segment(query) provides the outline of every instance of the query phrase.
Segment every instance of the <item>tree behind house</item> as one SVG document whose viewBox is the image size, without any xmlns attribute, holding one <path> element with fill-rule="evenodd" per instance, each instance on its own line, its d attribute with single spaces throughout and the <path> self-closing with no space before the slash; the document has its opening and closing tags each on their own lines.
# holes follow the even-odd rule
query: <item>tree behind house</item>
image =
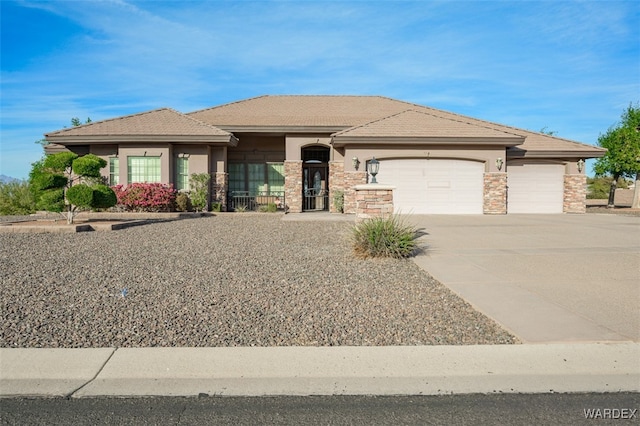
<svg viewBox="0 0 640 426">
<path fill-rule="evenodd" d="M 640 208 L 640 106 L 631 104 L 621 116 L 621 121 L 618 125 L 610 127 L 605 134 L 601 135 L 598 139 L 599 146 L 607 149 L 607 153 L 596 161 L 594 168 L 597 177 L 609 174 L 613 176 L 612 182 L 609 193 L 608 207 L 614 207 L 614 200 L 618 179 L 622 177 L 635 178 L 636 182 L 632 207 Z"/>
</svg>

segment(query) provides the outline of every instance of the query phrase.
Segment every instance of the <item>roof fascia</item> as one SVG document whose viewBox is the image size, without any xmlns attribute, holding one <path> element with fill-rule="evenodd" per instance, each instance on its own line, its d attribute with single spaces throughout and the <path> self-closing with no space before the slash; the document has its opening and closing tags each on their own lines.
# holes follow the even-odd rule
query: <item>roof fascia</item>
<svg viewBox="0 0 640 426">
<path fill-rule="evenodd" d="M 120 135 L 118 136 L 49 136 L 45 139 L 51 143 L 66 145 L 106 144 L 141 143 L 156 143 L 160 142 L 173 143 L 184 143 L 223 144 L 231 146 L 237 146 L 238 140 L 234 135 L 207 136 L 171 135 Z"/>
<path fill-rule="evenodd" d="M 320 133 L 325 134 L 332 134 L 345 129 L 350 128 L 350 126 L 261 126 L 245 125 L 247 126 L 239 125 L 214 125 L 218 128 L 231 133 L 268 133 L 291 134 L 295 133 L 312 134 L 316 134 Z"/>
<path fill-rule="evenodd" d="M 564 151 L 561 150 L 557 151 L 528 151 L 519 149 L 515 151 L 507 151 L 507 159 L 531 158 L 534 159 L 547 159 L 563 157 L 570 158 L 598 158 L 603 157 L 606 153 L 606 151 Z"/>
</svg>

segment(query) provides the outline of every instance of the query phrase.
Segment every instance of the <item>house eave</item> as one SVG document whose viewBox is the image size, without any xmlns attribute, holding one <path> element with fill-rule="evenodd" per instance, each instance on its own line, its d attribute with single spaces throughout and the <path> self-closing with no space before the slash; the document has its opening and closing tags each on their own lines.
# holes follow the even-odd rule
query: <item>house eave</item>
<svg viewBox="0 0 640 426">
<path fill-rule="evenodd" d="M 216 127 L 221 129 L 230 133 L 259 133 L 282 134 L 292 134 L 296 133 L 303 134 L 332 134 L 349 128 L 351 126 L 252 126 L 220 125 L 216 125 Z"/>
<path fill-rule="evenodd" d="M 419 145 L 443 144 L 456 146 L 465 145 L 496 146 L 512 147 L 524 143 L 525 138 L 516 137 L 512 138 L 508 137 L 502 138 L 464 137 L 386 137 L 380 136 L 358 137 L 338 136 L 332 138 L 332 144 L 336 147 L 343 147 L 347 145 L 383 145 L 381 144 L 394 145 L 404 144 Z"/>
<path fill-rule="evenodd" d="M 606 153 L 606 151 L 595 151 L 587 150 L 581 151 L 577 150 L 557 151 L 529 151 L 519 149 L 515 150 L 507 150 L 507 159 L 520 159 L 524 158 L 531 159 L 546 159 L 569 158 L 580 158 L 584 159 L 593 158 L 598 158 L 603 157 Z"/>
<path fill-rule="evenodd" d="M 113 144 L 142 143 L 177 143 L 222 145 L 235 147 L 238 143 L 238 139 L 232 135 L 217 136 L 177 135 L 120 135 L 116 136 L 108 135 L 84 136 L 45 136 L 46 140 L 51 143 L 63 145 Z"/>
</svg>

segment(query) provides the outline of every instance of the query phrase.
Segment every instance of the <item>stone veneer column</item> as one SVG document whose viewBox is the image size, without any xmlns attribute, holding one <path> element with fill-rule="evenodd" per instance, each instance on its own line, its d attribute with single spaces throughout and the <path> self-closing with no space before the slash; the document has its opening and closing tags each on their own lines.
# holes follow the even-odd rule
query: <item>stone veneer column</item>
<svg viewBox="0 0 640 426">
<path fill-rule="evenodd" d="M 227 211 L 227 202 L 228 180 L 228 173 L 224 172 L 215 172 L 215 181 L 213 195 L 213 202 L 221 203 L 221 211 L 223 212 Z"/>
<path fill-rule="evenodd" d="M 298 213 L 302 212 L 302 192 L 303 188 L 302 175 L 302 160 L 287 160 L 284 162 L 285 182 L 285 203 L 289 212 L 294 213 Z"/>
<path fill-rule="evenodd" d="M 486 172 L 484 176 L 483 205 L 483 214 L 507 214 L 507 173 L 503 172 Z"/>
<path fill-rule="evenodd" d="M 339 190 L 344 192 L 344 161 L 333 161 L 329 163 L 329 204 L 331 213 L 339 213 L 336 209 L 334 202 L 334 192 Z"/>
<path fill-rule="evenodd" d="M 367 181 L 367 171 L 344 171 L 344 213 L 349 213 L 351 214 L 356 213 L 356 192 L 355 187 L 358 185 L 364 185 Z"/>
<path fill-rule="evenodd" d="M 580 174 L 566 174 L 564 177 L 563 213 L 586 213 L 586 189 L 587 191 L 586 175 Z"/>
<path fill-rule="evenodd" d="M 394 207 L 393 204 L 393 192 L 394 186 L 379 184 L 365 184 L 363 185 L 356 185 L 353 189 L 355 193 L 356 205 L 356 221 L 360 221 L 372 218 L 385 216 L 393 214 Z"/>
</svg>

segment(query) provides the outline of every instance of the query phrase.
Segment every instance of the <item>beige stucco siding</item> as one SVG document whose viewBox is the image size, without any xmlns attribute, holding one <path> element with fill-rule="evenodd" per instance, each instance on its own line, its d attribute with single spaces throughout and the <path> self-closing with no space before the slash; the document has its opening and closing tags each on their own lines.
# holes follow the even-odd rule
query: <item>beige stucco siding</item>
<svg viewBox="0 0 640 426">
<path fill-rule="evenodd" d="M 346 147 L 344 156 L 345 160 L 345 171 L 355 171 L 351 158 L 357 157 L 361 163 L 360 168 L 365 167 L 366 161 L 370 160 L 374 156 L 378 159 L 415 158 L 450 159 L 456 159 L 469 160 L 483 162 L 485 165 L 485 172 L 498 172 L 496 161 L 499 157 L 505 162 L 505 149 L 502 147 L 461 147 L 453 149 L 445 146 L 425 146 L 419 148 L 415 146 L 396 146 L 392 147 Z M 504 165 L 501 170 L 504 171 Z"/>
<path fill-rule="evenodd" d="M 238 134 L 239 143 L 237 147 L 229 147 L 227 153 L 229 161 L 266 162 L 281 162 L 285 160 L 285 143 L 284 136 L 266 136 L 247 134 Z"/>
</svg>

